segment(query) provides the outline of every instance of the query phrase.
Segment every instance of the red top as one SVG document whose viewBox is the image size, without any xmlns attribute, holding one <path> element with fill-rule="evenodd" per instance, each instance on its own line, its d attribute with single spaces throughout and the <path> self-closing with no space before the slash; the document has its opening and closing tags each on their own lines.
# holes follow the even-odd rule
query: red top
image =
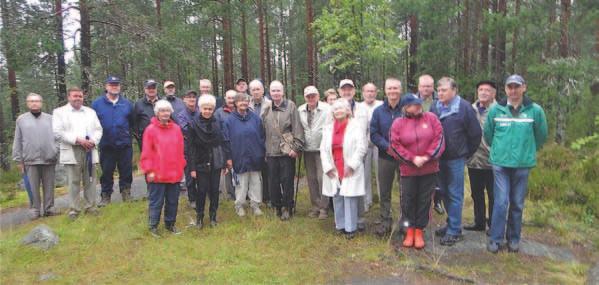
<svg viewBox="0 0 599 285">
<path fill-rule="evenodd" d="M 334 124 L 332 142 L 332 149 L 334 162 L 338 173 L 339 180 L 342 180 L 344 176 L 344 167 L 343 148 L 343 144 L 345 131 L 348 123 L 347 119 L 343 120 L 345 121 L 340 122 L 335 119 Z"/>
<path fill-rule="evenodd" d="M 445 149 L 445 145 L 442 126 L 437 117 L 433 113 L 425 112 L 421 116 L 415 117 L 405 117 L 397 118 L 393 123 L 390 130 L 390 148 L 386 151 L 396 159 L 401 160 L 400 167 L 401 176 L 420 176 L 438 172 L 439 168 L 438 160 Z M 412 162 L 415 156 L 425 156 L 430 159 L 418 169 Z"/>
<path fill-rule="evenodd" d="M 165 125 L 160 124 L 157 118 L 153 117 L 149 125 L 144 132 L 143 137 L 142 150 L 140 158 L 140 166 L 143 172 L 148 174 L 153 172 L 155 174 L 154 183 L 177 183 L 181 181 L 183 174 L 183 170 L 186 164 L 183 149 L 184 145 L 183 136 L 180 127 L 171 120 Z"/>
</svg>

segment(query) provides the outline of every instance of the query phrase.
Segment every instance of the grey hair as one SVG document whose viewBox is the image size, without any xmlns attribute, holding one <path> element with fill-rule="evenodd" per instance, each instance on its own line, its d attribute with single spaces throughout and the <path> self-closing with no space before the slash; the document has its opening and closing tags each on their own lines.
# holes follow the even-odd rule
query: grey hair
<svg viewBox="0 0 599 285">
<path fill-rule="evenodd" d="M 216 99 L 213 95 L 207 94 L 205 94 L 200 96 L 198 102 L 198 106 L 200 106 L 201 107 L 206 105 L 214 107 L 216 106 Z"/>
<path fill-rule="evenodd" d="M 30 97 L 39 97 L 40 101 L 43 101 L 43 97 L 40 95 L 36 93 L 31 92 L 33 93 L 29 93 L 26 98 L 26 101 L 30 99 Z"/>
<path fill-rule="evenodd" d="M 457 89 L 457 84 L 455 80 L 453 78 L 449 77 L 443 77 L 439 79 L 437 83 L 437 86 L 445 85 L 449 85 L 452 89 Z"/>
<path fill-rule="evenodd" d="M 169 110 L 171 113 L 172 114 L 174 110 L 173 109 L 172 105 L 167 100 L 161 99 L 156 102 L 154 106 L 154 111 L 155 115 L 158 115 L 158 112 L 161 110 Z"/>
<path fill-rule="evenodd" d="M 237 93 L 234 100 L 234 103 L 236 103 L 240 101 L 250 101 L 250 96 L 248 94 L 244 93 Z"/>
<path fill-rule="evenodd" d="M 347 114 L 350 115 L 351 115 L 352 111 L 349 101 L 344 98 L 339 98 L 333 103 L 331 109 L 333 113 L 337 110 L 340 109 L 345 109 Z"/>
<path fill-rule="evenodd" d="M 202 83 L 207 84 L 209 84 L 212 88 L 212 84 L 210 80 L 206 79 L 200 79 L 199 82 L 200 86 Z"/>
<path fill-rule="evenodd" d="M 264 88 L 264 87 L 263 83 L 259 80 L 255 79 L 256 80 L 252 80 L 248 85 L 250 89 L 256 86 L 258 86 L 262 88 L 263 90 Z"/>
</svg>

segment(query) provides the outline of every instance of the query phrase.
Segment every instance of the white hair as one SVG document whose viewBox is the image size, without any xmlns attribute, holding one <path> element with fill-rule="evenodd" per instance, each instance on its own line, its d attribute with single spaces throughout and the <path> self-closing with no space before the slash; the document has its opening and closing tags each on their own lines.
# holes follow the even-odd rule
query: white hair
<svg viewBox="0 0 599 285">
<path fill-rule="evenodd" d="M 229 97 L 227 96 L 232 96 L 233 98 L 237 95 L 237 91 L 230 89 L 231 90 L 227 90 L 225 93 L 225 98 Z"/>
<path fill-rule="evenodd" d="M 154 106 L 154 111 L 155 115 L 158 115 L 158 112 L 161 110 L 167 110 L 172 113 L 174 112 L 172 105 L 167 100 L 161 99 L 156 102 Z"/>
<path fill-rule="evenodd" d="M 250 85 L 248 85 L 250 89 L 254 87 L 262 87 L 260 88 L 264 89 L 264 87 L 263 83 L 259 80 L 255 79 L 256 80 L 252 80 L 249 84 Z"/>
<path fill-rule="evenodd" d="M 349 102 L 349 101 L 344 98 L 339 98 L 333 103 L 331 109 L 333 113 L 337 110 L 341 109 L 345 109 L 348 115 L 352 113 L 351 106 Z"/>
<path fill-rule="evenodd" d="M 32 97 L 37 97 L 41 100 L 39 101 L 43 101 L 43 97 L 40 95 L 36 93 L 29 93 L 26 98 L 26 101 L 30 99 Z"/>
<path fill-rule="evenodd" d="M 280 81 L 276 80 L 275 80 L 271 82 L 269 86 L 269 88 L 271 88 L 272 89 L 274 84 L 274 86 L 277 86 L 281 87 L 282 90 L 284 87 L 284 86 Z"/>
<path fill-rule="evenodd" d="M 206 105 L 214 107 L 216 106 L 216 100 L 214 96 L 209 94 L 205 94 L 200 96 L 198 102 L 198 106 L 200 106 L 201 107 Z"/>
</svg>

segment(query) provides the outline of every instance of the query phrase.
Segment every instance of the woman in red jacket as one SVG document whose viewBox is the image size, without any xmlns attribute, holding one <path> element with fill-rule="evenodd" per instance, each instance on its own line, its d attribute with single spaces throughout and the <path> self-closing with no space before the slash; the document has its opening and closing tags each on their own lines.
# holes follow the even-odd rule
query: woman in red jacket
<svg viewBox="0 0 599 285">
<path fill-rule="evenodd" d="M 402 226 L 406 232 L 403 243 L 403 247 L 414 247 L 421 250 L 425 245 L 423 234 L 423 229 L 428 225 L 432 193 L 434 188 L 439 167 L 438 161 L 445 148 L 442 126 L 439 120 L 433 113 L 422 111 L 422 100 L 413 96 L 405 96 L 401 101 L 403 117 L 399 118 L 394 121 L 390 130 L 390 148 L 386 151 L 396 159 L 400 160 L 401 186 L 401 200 Z"/>
<path fill-rule="evenodd" d="M 165 100 L 158 100 L 153 108 L 156 116 L 152 118 L 150 124 L 144 131 L 140 164 L 141 169 L 145 173 L 149 188 L 149 225 L 151 234 L 156 237 L 159 237 L 157 227 L 160 221 L 161 212 L 163 207 L 165 208 L 164 218 L 166 229 L 175 235 L 179 233 L 175 226 L 180 188 L 179 190 L 179 184 L 183 175 L 183 170 L 186 164 L 183 151 L 184 145 L 183 136 L 180 127 L 172 121 L 171 116 L 173 109 L 170 103 Z"/>
</svg>

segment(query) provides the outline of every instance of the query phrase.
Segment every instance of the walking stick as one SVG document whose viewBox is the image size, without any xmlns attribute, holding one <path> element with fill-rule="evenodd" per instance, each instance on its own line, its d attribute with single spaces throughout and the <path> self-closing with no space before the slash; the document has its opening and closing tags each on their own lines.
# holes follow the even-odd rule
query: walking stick
<svg viewBox="0 0 599 285">
<path fill-rule="evenodd" d="M 295 194 L 293 208 L 293 214 L 297 213 L 296 212 L 297 204 L 297 200 L 299 189 L 300 170 L 301 166 L 302 158 L 302 153 L 299 154 L 299 158 L 298 160 L 299 164 L 296 171 L 296 182 L 294 190 Z"/>
</svg>

